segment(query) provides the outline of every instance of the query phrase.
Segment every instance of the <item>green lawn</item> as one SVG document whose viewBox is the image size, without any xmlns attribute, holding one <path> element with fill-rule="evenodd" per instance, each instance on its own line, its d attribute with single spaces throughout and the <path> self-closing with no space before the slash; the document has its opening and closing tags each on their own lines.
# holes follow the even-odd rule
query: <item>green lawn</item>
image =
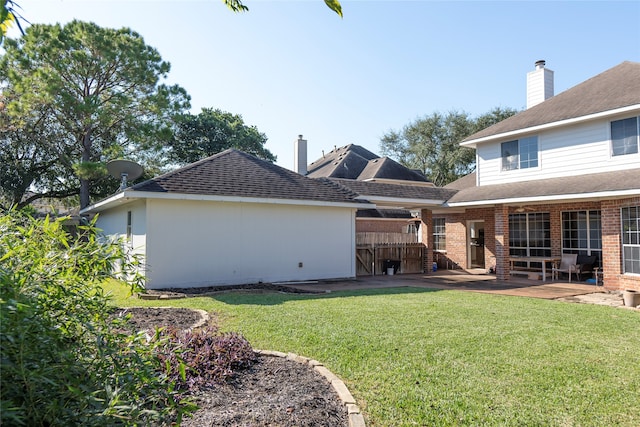
<svg viewBox="0 0 640 427">
<path fill-rule="evenodd" d="M 224 329 L 242 332 L 256 348 L 292 352 L 319 360 L 345 381 L 364 413 L 368 426 L 429 426 L 434 425 L 481 426 L 640 426 L 640 313 L 609 307 L 455 291 L 433 291 L 405 288 L 359 291 L 310 296 L 276 294 L 252 294 L 232 292 L 214 296 L 159 302 L 125 298 L 123 290 L 112 283 L 107 286 L 115 295 L 115 303 L 120 306 L 145 305 L 201 308 L 219 315 Z"/>
</svg>

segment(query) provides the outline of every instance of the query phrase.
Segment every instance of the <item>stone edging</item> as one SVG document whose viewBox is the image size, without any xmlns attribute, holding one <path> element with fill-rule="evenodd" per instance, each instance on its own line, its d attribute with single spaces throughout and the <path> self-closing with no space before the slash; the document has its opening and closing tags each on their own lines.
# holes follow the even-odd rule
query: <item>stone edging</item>
<svg viewBox="0 0 640 427">
<path fill-rule="evenodd" d="M 307 365 L 312 368 L 326 379 L 332 386 L 347 409 L 348 417 L 349 427 L 366 427 L 363 415 L 361 413 L 359 408 L 356 404 L 355 400 L 342 380 L 330 371 L 321 363 L 315 360 L 292 353 L 286 353 L 275 351 L 254 349 L 254 353 L 265 356 L 280 357 Z"/>
<path fill-rule="evenodd" d="M 190 330 L 198 328 L 205 325 L 209 320 L 210 319 L 209 314 L 205 310 L 197 309 L 190 309 L 197 312 L 201 315 L 201 319 L 189 328 Z"/>
</svg>

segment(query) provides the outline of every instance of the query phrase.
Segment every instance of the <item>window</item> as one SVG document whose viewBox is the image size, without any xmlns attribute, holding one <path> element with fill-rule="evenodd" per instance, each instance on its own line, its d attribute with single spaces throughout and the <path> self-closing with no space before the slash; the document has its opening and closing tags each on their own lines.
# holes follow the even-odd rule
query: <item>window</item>
<svg viewBox="0 0 640 427">
<path fill-rule="evenodd" d="M 638 153 L 639 149 L 638 134 L 639 136 L 638 123 L 638 116 L 626 119 L 611 122 L 612 155 L 615 156 Z"/>
<path fill-rule="evenodd" d="M 640 274 L 640 206 L 622 208 L 621 212 L 623 257 L 623 273 Z"/>
<path fill-rule="evenodd" d="M 445 223 L 445 218 L 433 218 L 432 220 L 433 226 L 434 251 L 446 251 L 446 246 Z"/>
<path fill-rule="evenodd" d="M 504 171 L 529 168 L 538 167 L 538 143 L 537 136 L 533 136 L 517 140 L 501 143 L 502 169 Z"/>
<path fill-rule="evenodd" d="M 549 213 L 519 213 L 509 215 L 509 239 L 510 255 L 515 256 L 551 256 L 550 224 Z"/>
<path fill-rule="evenodd" d="M 600 264 L 602 248 L 601 223 L 601 212 L 596 210 L 591 211 L 562 212 L 562 235 L 563 253 L 574 253 L 582 255 L 596 255 L 598 260 L 597 264 Z"/>
<path fill-rule="evenodd" d="M 131 241 L 132 233 L 132 213 L 131 211 L 127 211 L 127 218 L 126 233 L 126 237 L 127 241 Z"/>
</svg>

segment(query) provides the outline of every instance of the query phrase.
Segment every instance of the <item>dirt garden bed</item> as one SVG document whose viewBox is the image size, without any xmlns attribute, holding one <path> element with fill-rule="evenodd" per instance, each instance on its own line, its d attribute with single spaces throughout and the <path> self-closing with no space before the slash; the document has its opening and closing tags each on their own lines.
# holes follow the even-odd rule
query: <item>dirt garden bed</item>
<svg viewBox="0 0 640 427">
<path fill-rule="evenodd" d="M 346 407 L 328 381 L 309 366 L 285 358 L 259 355 L 256 363 L 251 368 L 238 372 L 228 383 L 211 385 L 198 391 L 193 397 L 200 408 L 193 417 L 183 421 L 182 425 L 187 427 L 216 426 L 239 426 L 256 427 L 260 426 L 299 427 L 313 426 L 340 427 L 349 425 Z M 138 330 L 153 330 L 157 327 L 173 326 L 182 329 L 188 329 L 199 323 L 203 316 L 199 311 L 181 308 L 129 308 L 119 310 L 118 314 L 131 313 L 130 323 Z"/>
</svg>

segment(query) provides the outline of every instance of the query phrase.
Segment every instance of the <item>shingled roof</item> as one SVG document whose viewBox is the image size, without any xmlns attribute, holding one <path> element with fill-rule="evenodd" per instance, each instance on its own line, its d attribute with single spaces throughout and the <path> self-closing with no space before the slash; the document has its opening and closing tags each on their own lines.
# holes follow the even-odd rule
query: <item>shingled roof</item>
<svg viewBox="0 0 640 427">
<path fill-rule="evenodd" d="M 214 196 L 230 196 L 252 198 L 267 198 L 349 203 L 359 202 L 356 194 L 348 189 L 317 180 L 307 178 L 289 170 L 234 149 L 230 149 L 225 151 L 152 179 L 133 186 L 128 190 L 143 192 L 175 193 Z"/>
<path fill-rule="evenodd" d="M 453 192 L 457 191 L 448 201 L 449 206 L 457 206 L 502 203 L 510 201 L 524 201 L 573 199 L 583 197 L 606 197 L 612 194 L 623 193 L 636 195 L 640 194 L 640 169 L 632 169 L 618 171 L 545 179 L 530 181 L 480 186 L 475 186 L 475 174 L 471 174 L 445 187 Z"/>
<path fill-rule="evenodd" d="M 400 164 L 389 158 L 379 157 L 375 154 L 358 145 L 350 144 L 335 149 L 308 165 L 308 177 L 315 178 L 337 178 L 359 180 L 386 179 L 421 182 L 429 182 L 425 176 Z"/>
<path fill-rule="evenodd" d="M 367 165 L 358 176 L 357 179 L 362 181 L 366 180 L 381 179 L 424 182 L 428 182 L 424 175 L 416 171 L 410 169 L 387 157 L 374 159 L 369 161 Z"/>
<path fill-rule="evenodd" d="M 378 157 L 378 156 L 362 147 L 354 144 L 350 144 L 345 146 L 336 148 L 325 154 L 320 158 L 308 165 L 307 170 L 307 176 L 314 178 L 319 177 L 330 177 L 356 179 L 369 161 Z"/>
<path fill-rule="evenodd" d="M 376 197 L 402 199 L 411 199 L 416 200 L 420 199 L 427 200 L 439 200 L 443 202 L 457 192 L 454 190 L 427 185 L 416 185 L 412 183 L 404 184 L 369 181 L 362 181 L 345 179 L 327 178 L 322 180 L 325 180 L 336 183 L 343 187 L 347 188 L 363 197 Z"/>
<path fill-rule="evenodd" d="M 620 64 L 530 108 L 470 136 L 462 140 L 462 145 L 474 146 L 479 140 L 511 132 L 523 130 L 534 127 L 578 118 L 640 104 L 640 63 L 626 61 Z"/>
</svg>

